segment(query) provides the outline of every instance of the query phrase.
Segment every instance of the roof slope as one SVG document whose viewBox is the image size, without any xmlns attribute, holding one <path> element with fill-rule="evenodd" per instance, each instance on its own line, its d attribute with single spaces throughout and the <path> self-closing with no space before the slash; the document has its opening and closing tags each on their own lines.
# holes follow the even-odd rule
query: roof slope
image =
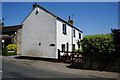
<svg viewBox="0 0 120 80">
<path fill-rule="evenodd" d="M 11 26 L 6 26 L 2 27 L 2 33 L 7 33 L 12 32 L 16 32 L 17 30 L 22 28 L 22 25 L 15 25 Z"/>
<path fill-rule="evenodd" d="M 54 14 L 43 7 L 35 3 L 33 6 L 34 7 L 33 11 L 36 7 L 38 7 L 46 12 L 50 14 L 54 17 L 55 17 L 59 20 L 67 24 L 73 28 L 74 28 L 79 31 L 83 33 L 83 32 L 71 24 L 59 17 Z M 25 19 L 22 23 L 26 20 L 26 19 L 32 12 L 25 18 Z"/>
</svg>

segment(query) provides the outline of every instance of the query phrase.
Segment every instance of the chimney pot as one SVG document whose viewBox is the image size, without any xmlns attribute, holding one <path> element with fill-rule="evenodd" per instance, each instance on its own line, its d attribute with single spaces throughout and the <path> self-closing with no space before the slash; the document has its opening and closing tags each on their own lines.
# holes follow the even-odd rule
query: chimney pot
<svg viewBox="0 0 120 80">
<path fill-rule="evenodd" d="M 71 18 L 69 15 L 68 23 L 72 24 L 73 26 L 73 20 L 69 19 Z"/>
</svg>

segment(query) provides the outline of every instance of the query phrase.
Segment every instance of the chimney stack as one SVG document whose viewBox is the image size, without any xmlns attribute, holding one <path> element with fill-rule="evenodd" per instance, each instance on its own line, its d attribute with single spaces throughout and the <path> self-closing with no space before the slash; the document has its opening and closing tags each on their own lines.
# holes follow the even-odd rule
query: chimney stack
<svg viewBox="0 0 120 80">
<path fill-rule="evenodd" d="M 73 25 L 73 20 L 70 19 L 70 15 L 69 17 L 68 22 L 69 23 L 72 25 Z"/>
<path fill-rule="evenodd" d="M 33 5 L 33 10 L 38 6 L 40 6 L 36 3 L 34 4 Z"/>
</svg>

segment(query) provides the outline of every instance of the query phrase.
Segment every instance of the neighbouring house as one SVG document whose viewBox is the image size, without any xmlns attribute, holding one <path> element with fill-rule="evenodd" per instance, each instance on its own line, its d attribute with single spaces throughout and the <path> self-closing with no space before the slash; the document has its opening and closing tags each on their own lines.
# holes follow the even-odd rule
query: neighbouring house
<svg viewBox="0 0 120 80">
<path fill-rule="evenodd" d="M 22 27 L 22 25 L 15 25 L 13 26 L 8 26 L 2 27 L 2 46 L 3 50 L 8 44 L 14 44 L 18 45 L 18 51 L 17 51 L 19 54 L 19 48 L 20 50 L 19 45 L 20 43 L 21 45 L 21 40 L 20 42 L 21 38 L 20 40 L 21 36 L 21 31 L 20 31 Z"/>
<path fill-rule="evenodd" d="M 49 11 L 39 5 L 35 3 L 33 6 L 33 10 L 31 12 L 20 25 L 8 27 L 4 27 L 3 30 L 3 34 L 6 34 L 10 36 L 15 36 L 11 38 L 16 45 L 17 43 L 19 49 L 18 50 L 18 54 L 21 54 L 23 56 L 42 57 L 47 58 L 53 58 L 57 59 L 58 57 L 58 49 L 62 51 L 72 51 L 76 49 L 80 48 L 82 47 L 78 45 L 77 42 L 80 42 L 82 38 L 82 33 L 84 33 L 73 25 L 73 21 L 72 21 L 69 16 L 69 20 L 67 21 L 66 21 L 59 17 L 55 15 Z M 14 31 L 11 31 L 12 30 Z"/>
</svg>

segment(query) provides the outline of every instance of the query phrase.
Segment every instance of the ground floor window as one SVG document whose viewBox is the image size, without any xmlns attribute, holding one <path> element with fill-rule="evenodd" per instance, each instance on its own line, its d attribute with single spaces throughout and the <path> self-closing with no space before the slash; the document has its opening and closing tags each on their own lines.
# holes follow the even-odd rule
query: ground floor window
<svg viewBox="0 0 120 80">
<path fill-rule="evenodd" d="M 65 51 L 65 44 L 62 44 L 61 47 L 62 51 Z"/>
</svg>

